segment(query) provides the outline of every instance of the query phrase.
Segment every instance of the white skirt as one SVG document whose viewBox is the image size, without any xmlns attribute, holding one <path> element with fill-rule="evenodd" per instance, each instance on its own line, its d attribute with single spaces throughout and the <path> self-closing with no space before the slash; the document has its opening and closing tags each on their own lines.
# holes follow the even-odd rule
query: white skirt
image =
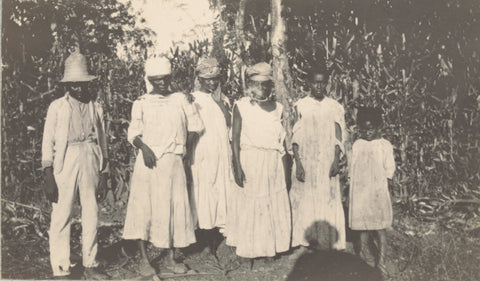
<svg viewBox="0 0 480 281">
<path fill-rule="evenodd" d="M 289 250 L 290 244 L 291 223 L 290 204 L 285 182 L 282 155 L 277 151 L 251 148 L 241 150 L 241 161 L 246 180 L 243 188 L 238 188 L 232 196 L 236 197 L 232 203 L 236 208 L 234 222 L 227 223 L 227 244 L 237 247 L 237 256 L 249 258 L 274 256 L 278 253 Z"/>
<path fill-rule="evenodd" d="M 140 239 L 151 242 L 155 246 L 161 248 L 169 248 L 173 247 L 178 248 L 186 247 L 196 242 L 189 200 L 186 185 L 186 178 L 181 155 L 175 154 L 164 154 L 161 158 L 157 160 L 156 166 L 152 169 L 147 168 L 144 164 L 143 155 L 139 153 L 135 165 L 131 183 L 129 199 L 123 234 L 123 239 Z"/>
<path fill-rule="evenodd" d="M 192 166 L 193 190 L 192 191 L 193 198 L 191 201 L 195 225 L 202 229 L 212 229 L 216 227 L 224 229 L 226 223 L 227 209 L 227 193 L 232 187 L 231 169 L 228 154 L 220 155 L 215 155 L 209 156 L 204 156 L 203 159 L 197 159 L 201 157 L 196 157 L 195 162 Z M 197 155 L 201 153 L 197 152 Z"/>
</svg>

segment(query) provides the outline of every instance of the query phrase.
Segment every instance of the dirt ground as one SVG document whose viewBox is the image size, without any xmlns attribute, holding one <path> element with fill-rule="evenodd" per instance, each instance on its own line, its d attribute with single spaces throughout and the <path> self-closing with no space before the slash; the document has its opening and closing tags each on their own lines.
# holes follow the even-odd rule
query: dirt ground
<svg viewBox="0 0 480 281">
<path fill-rule="evenodd" d="M 149 254 L 152 260 L 152 264 L 159 270 L 161 279 L 196 280 L 256 280 L 260 281 L 275 280 L 286 280 L 295 266 L 296 260 L 290 258 L 290 252 L 280 256 L 273 260 L 261 259 L 254 260 L 253 265 L 247 261 L 239 260 L 234 253 L 234 248 L 229 247 L 222 243 L 217 251 L 218 260 L 208 253 L 203 251 L 199 246 L 195 245 L 176 253 L 192 271 L 185 276 L 173 275 L 161 264 L 166 253 L 160 250 L 149 247 Z M 51 278 L 48 253 L 48 243 L 45 239 L 40 241 L 4 241 L 2 255 L 2 278 L 9 279 L 47 279 Z M 99 253 L 99 259 L 103 263 L 108 274 L 115 280 L 148 280 L 152 278 L 142 278 L 137 272 L 137 266 L 140 256 L 133 243 L 129 241 L 119 241 L 109 246 L 102 243 Z M 319 259 L 323 260 L 324 267 L 331 271 L 333 267 L 346 269 L 350 267 L 350 271 L 361 273 L 368 266 L 349 253 L 336 253 L 322 252 Z M 72 271 L 76 279 L 82 279 L 81 266 L 81 248 L 76 238 L 72 246 L 72 263 L 76 265 Z M 99 237 L 106 237 L 110 235 L 116 235 L 121 229 L 105 228 L 100 228 Z M 72 236 L 80 235 L 79 229 L 74 224 Z M 347 278 L 341 279 L 327 279 L 330 280 L 371 280 L 369 279 L 351 279 Z"/>
<path fill-rule="evenodd" d="M 222 243 L 217 250 L 218 260 L 206 252 L 197 244 L 191 246 L 178 252 L 177 256 L 191 269 L 187 275 L 174 275 L 161 265 L 166 253 L 149 246 L 149 253 L 152 263 L 160 272 L 158 276 L 163 280 L 256 280 L 261 281 L 284 280 L 375 280 L 379 273 L 353 255 L 352 241 L 355 237 L 350 231 L 347 235 L 347 250 L 343 252 L 315 252 L 302 256 L 298 259 L 292 259 L 290 252 L 282 254 L 273 260 L 257 259 L 252 263 L 237 259 L 233 248 L 229 247 Z M 454 262 L 463 263 L 457 268 L 449 269 L 445 268 L 445 272 L 456 270 L 465 271 L 469 268 L 475 271 L 460 275 L 447 277 L 438 264 L 449 263 L 443 256 L 442 249 L 434 249 L 439 239 L 448 239 L 435 223 L 427 223 L 404 216 L 396 217 L 393 228 L 388 231 L 387 268 L 389 274 L 384 280 L 475 280 L 480 272 L 477 268 L 480 263 L 480 239 L 474 237 L 462 244 L 456 244 L 452 251 L 461 251 L 462 256 L 455 256 Z M 153 278 L 142 278 L 138 273 L 137 266 L 140 255 L 133 241 L 122 241 L 120 237 L 124 214 L 111 212 L 113 208 L 106 206 L 101 208 L 100 228 L 98 233 L 99 249 L 98 259 L 103 263 L 108 274 L 115 280 L 147 280 Z M 2 234 L 2 279 L 51 279 L 48 251 L 48 242 L 46 238 L 36 237 L 29 239 L 7 239 Z M 81 228 L 78 213 L 80 209 L 76 208 L 76 219 L 72 226 L 72 239 L 71 246 L 74 279 L 82 279 L 80 234 Z M 435 276 L 445 276 L 445 278 L 435 279 Z M 309 278 L 305 275 L 312 275 L 316 278 Z M 433 251 L 428 251 L 427 247 L 432 247 Z M 445 241 L 438 245 L 446 245 Z M 421 276 L 430 276 L 426 279 Z M 467 248 L 470 253 L 465 253 Z"/>
</svg>

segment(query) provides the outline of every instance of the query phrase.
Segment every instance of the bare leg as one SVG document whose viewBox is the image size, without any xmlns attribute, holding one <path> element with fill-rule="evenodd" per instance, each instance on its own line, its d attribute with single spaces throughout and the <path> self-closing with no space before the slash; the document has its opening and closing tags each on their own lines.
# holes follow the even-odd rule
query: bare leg
<svg viewBox="0 0 480 281">
<path fill-rule="evenodd" d="M 218 260 L 217 253 L 217 251 L 224 238 L 222 234 L 220 234 L 219 228 L 215 228 L 211 230 L 210 231 L 209 235 L 210 237 L 210 241 L 209 246 L 211 254 L 215 257 L 214 258 Z"/>
<path fill-rule="evenodd" d="M 185 265 L 185 264 L 177 262 L 175 259 L 175 248 L 169 249 L 169 251 L 168 256 L 166 262 L 166 267 L 171 271 L 176 274 L 180 274 L 185 273 L 189 270 L 188 269 Z"/>
<path fill-rule="evenodd" d="M 138 244 L 141 254 L 141 262 L 139 268 L 140 274 L 144 276 L 150 276 L 156 274 L 156 273 L 155 269 L 151 266 L 149 261 L 145 245 L 145 241 L 141 240 L 138 240 Z"/>
<path fill-rule="evenodd" d="M 377 251 L 375 267 L 380 267 L 384 265 L 386 246 L 386 232 L 383 228 L 382 230 L 375 231 L 375 236 L 377 244 Z"/>
<path fill-rule="evenodd" d="M 208 230 L 202 229 L 198 229 L 197 232 L 197 240 L 199 244 L 203 247 L 202 253 L 205 254 L 209 254 L 210 252 L 208 234 Z"/>
<path fill-rule="evenodd" d="M 142 262 L 147 262 L 147 263 L 149 262 L 145 245 L 145 241 L 141 240 L 138 240 L 138 244 L 141 254 Z"/>
<path fill-rule="evenodd" d="M 355 254 L 360 257 L 362 249 L 361 242 L 361 236 L 362 232 L 361 231 L 357 231 L 358 235 L 354 241 L 353 245 Z"/>
<path fill-rule="evenodd" d="M 171 249 L 169 249 L 168 252 L 168 263 L 170 264 L 174 264 L 176 263 L 175 258 L 175 249 L 173 248 Z"/>
<path fill-rule="evenodd" d="M 357 251 L 357 255 L 362 259 L 368 264 L 373 267 L 375 263 L 375 258 L 373 254 L 377 251 L 371 247 L 374 247 L 372 239 L 372 231 L 361 231 L 359 237 L 359 243 Z"/>
<path fill-rule="evenodd" d="M 362 259 L 366 260 L 367 257 L 366 252 L 368 248 L 368 243 L 369 233 L 366 231 L 361 231 L 359 234 L 359 236 L 356 249 L 356 254 L 360 256 Z"/>
<path fill-rule="evenodd" d="M 240 264 L 248 264 L 249 268 L 252 269 L 254 264 L 254 258 L 248 258 L 237 256 L 237 259 Z"/>
</svg>

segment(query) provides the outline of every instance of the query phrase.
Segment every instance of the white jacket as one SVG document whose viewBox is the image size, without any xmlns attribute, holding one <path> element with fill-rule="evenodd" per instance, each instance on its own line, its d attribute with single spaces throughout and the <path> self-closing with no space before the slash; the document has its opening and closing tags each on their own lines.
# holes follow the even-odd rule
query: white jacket
<svg viewBox="0 0 480 281">
<path fill-rule="evenodd" d="M 61 172 L 63 168 L 64 159 L 68 143 L 68 136 L 70 124 L 72 108 L 68 100 L 70 97 L 67 93 L 65 96 L 55 100 L 50 104 L 45 121 L 42 148 L 42 168 L 53 166 L 54 175 Z M 100 160 L 100 167 L 103 167 L 103 161 L 108 158 L 107 153 L 107 146 L 106 137 L 104 132 L 103 109 L 99 103 L 95 102 L 89 102 L 89 109 L 91 116 L 94 121 L 95 129 L 97 140 L 102 152 L 102 156 Z"/>
</svg>

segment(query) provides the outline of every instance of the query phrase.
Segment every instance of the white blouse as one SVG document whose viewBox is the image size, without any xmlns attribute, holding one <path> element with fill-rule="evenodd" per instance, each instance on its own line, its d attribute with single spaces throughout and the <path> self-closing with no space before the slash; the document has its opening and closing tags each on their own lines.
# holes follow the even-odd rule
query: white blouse
<svg viewBox="0 0 480 281">
<path fill-rule="evenodd" d="M 198 114 L 193 104 L 189 103 L 186 97 L 183 93 L 177 92 L 167 96 L 147 94 L 135 101 L 132 107 L 131 121 L 128 130 L 128 139 L 133 145 L 133 140 L 138 136 L 142 137 L 142 141 L 150 147 L 158 158 L 161 158 L 164 153 L 184 154 L 186 150 L 186 144 L 187 132 L 201 132 L 204 128 L 203 123 Z"/>
<path fill-rule="evenodd" d="M 240 142 L 242 148 L 254 147 L 256 148 L 277 150 L 282 153 L 284 153 L 284 148 L 283 144 L 286 134 L 281 122 L 283 107 L 280 103 L 276 102 L 276 108 L 270 112 L 263 110 L 258 104 L 249 102 L 252 100 L 248 97 L 244 97 L 239 100 L 236 103 L 242 119 L 242 124 Z"/>
</svg>

